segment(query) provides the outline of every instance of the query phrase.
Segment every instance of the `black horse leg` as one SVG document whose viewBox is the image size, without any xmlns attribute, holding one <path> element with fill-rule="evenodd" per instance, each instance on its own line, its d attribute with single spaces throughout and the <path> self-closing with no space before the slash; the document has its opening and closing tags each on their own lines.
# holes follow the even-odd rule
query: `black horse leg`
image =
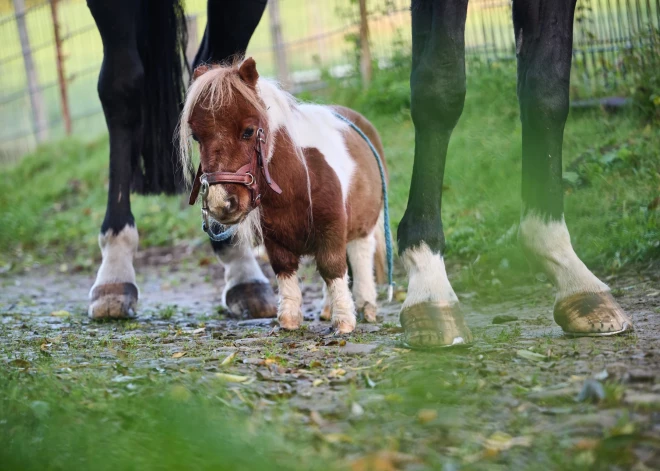
<svg viewBox="0 0 660 471">
<path fill-rule="evenodd" d="M 211 242 L 213 249 L 225 270 L 225 287 L 222 300 L 233 314 L 240 317 L 275 317 L 277 313 L 277 301 L 271 286 L 262 271 L 250 247 L 234 244 L 232 240 L 220 242 Z M 266 0 L 208 0 L 208 20 L 203 39 L 194 62 L 194 68 L 203 63 L 225 62 L 235 56 L 244 56 L 249 41 L 261 18 L 266 6 Z"/>
<path fill-rule="evenodd" d="M 88 313 L 92 318 L 123 317 L 131 315 L 137 301 L 138 293 L 132 261 L 138 245 L 138 235 L 130 205 L 130 193 L 132 177 L 132 163 L 138 160 L 141 143 L 141 117 L 140 96 L 143 85 L 144 71 L 138 54 L 136 36 L 141 1 L 125 0 L 108 3 L 101 0 L 87 0 L 100 32 L 104 48 L 104 57 L 98 84 L 98 90 L 109 131 L 110 143 L 110 158 L 108 203 L 99 239 L 103 260 L 90 294 L 91 302 Z"/>
<path fill-rule="evenodd" d="M 611 335 L 632 328 L 632 323 L 609 293 L 609 288 L 591 273 L 574 252 L 563 216 L 562 153 L 563 132 L 569 109 L 569 87 L 572 50 L 573 19 L 576 0 L 514 0 L 513 14 L 518 60 L 518 90 L 523 136 L 522 193 L 523 207 L 519 236 L 519 240 L 529 259 L 549 276 L 557 289 L 554 313 L 555 319 L 565 332 L 580 335 Z"/>
<path fill-rule="evenodd" d="M 464 30 L 467 11 L 467 0 L 412 0 L 413 59 L 411 81 L 411 111 L 415 129 L 415 149 L 413 173 L 407 209 L 398 229 L 399 250 L 409 277 L 409 290 L 400 315 L 406 341 L 412 347 L 432 347 L 468 343 L 472 337 L 458 309 L 458 300 L 448 280 L 443 260 L 444 238 L 441 217 L 442 187 L 448 143 L 452 132 L 462 112 L 465 93 Z"/>
</svg>

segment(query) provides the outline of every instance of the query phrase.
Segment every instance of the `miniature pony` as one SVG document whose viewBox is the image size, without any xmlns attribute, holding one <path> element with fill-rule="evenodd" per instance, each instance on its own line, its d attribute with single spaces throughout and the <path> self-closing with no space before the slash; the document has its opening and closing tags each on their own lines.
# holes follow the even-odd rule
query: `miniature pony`
<svg viewBox="0 0 660 471">
<path fill-rule="evenodd" d="M 199 143 L 200 164 L 191 195 L 192 204 L 201 188 L 205 215 L 223 225 L 237 228 L 236 239 L 253 242 L 254 236 L 263 241 L 279 286 L 279 303 L 277 317 L 281 328 L 292 330 L 300 327 L 303 320 L 301 308 L 302 296 L 296 275 L 302 255 L 314 255 L 319 273 L 325 282 L 325 306 L 321 317 L 330 317 L 337 333 L 351 333 L 356 327 L 356 304 L 366 321 L 375 323 L 377 290 L 374 278 L 374 257 L 382 257 L 382 240 L 379 219 L 384 201 L 378 164 L 368 143 L 336 113 L 353 122 L 371 141 L 382 159 L 384 154 L 380 137 L 369 121 L 357 112 L 346 108 L 299 103 L 274 83 L 259 76 L 254 59 L 248 58 L 241 63 L 198 67 L 186 97 L 179 128 L 180 151 L 184 168 L 191 164 L 189 137 Z M 349 290 L 347 255 L 352 269 L 354 302 Z"/>
</svg>

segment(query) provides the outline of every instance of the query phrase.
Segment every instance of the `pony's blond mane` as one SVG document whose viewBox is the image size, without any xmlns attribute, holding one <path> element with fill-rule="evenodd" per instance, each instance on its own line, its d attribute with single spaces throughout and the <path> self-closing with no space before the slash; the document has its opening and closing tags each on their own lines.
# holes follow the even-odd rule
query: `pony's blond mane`
<svg viewBox="0 0 660 471">
<path fill-rule="evenodd" d="M 184 169 L 193 168 L 192 161 L 192 133 L 189 123 L 193 109 L 202 100 L 202 107 L 210 112 L 220 109 L 235 100 L 235 93 L 242 97 L 256 109 L 259 114 L 268 116 L 268 109 L 262 99 L 259 88 L 262 83 L 267 91 L 276 101 L 276 105 L 286 118 L 290 118 L 297 101 L 293 96 L 281 89 L 276 82 L 260 78 L 257 84 L 257 92 L 243 81 L 237 72 L 243 59 L 236 59 L 230 64 L 223 64 L 214 66 L 194 80 L 188 90 L 179 122 L 175 133 L 178 143 L 180 163 Z M 263 238 L 260 224 L 261 212 L 257 208 L 239 225 L 238 236 L 239 242 L 251 244 L 262 242 Z M 307 164 L 303 153 L 294 136 L 295 131 L 287 128 L 285 134 L 290 141 L 306 173 L 309 207 L 310 224 L 312 221 L 312 209 L 311 186 Z M 192 182 L 191 172 L 183 172 L 189 186 Z M 275 145 L 271 145 L 268 157 L 270 160 Z"/>
</svg>

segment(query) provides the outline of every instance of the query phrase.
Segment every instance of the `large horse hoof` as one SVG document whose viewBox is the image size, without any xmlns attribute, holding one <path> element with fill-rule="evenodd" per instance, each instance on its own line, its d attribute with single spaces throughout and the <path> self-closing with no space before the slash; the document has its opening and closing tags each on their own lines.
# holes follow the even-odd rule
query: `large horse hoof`
<svg viewBox="0 0 660 471">
<path fill-rule="evenodd" d="M 567 336 L 607 336 L 619 334 L 633 330 L 633 323 L 613 297 L 609 291 L 596 293 L 578 293 L 556 302 L 554 309 L 554 319 Z"/>
<path fill-rule="evenodd" d="M 448 306 L 430 302 L 426 302 L 407 307 L 401 311 L 400 321 L 404 331 L 403 338 L 404 344 L 410 348 L 427 349 L 465 345 L 471 343 L 473 339 L 472 334 L 465 322 L 458 304 Z"/>
<path fill-rule="evenodd" d="M 232 315 L 239 318 L 274 318 L 277 314 L 277 299 L 270 284 L 261 282 L 250 282 L 236 285 L 229 289 L 225 295 L 225 302 Z"/>
<path fill-rule="evenodd" d="M 89 317 L 93 319 L 117 319 L 130 318 L 135 316 L 135 310 L 138 299 L 138 288 L 132 283 L 112 283 L 99 285 L 93 288 L 91 294 L 91 302 L 88 311 Z"/>
</svg>

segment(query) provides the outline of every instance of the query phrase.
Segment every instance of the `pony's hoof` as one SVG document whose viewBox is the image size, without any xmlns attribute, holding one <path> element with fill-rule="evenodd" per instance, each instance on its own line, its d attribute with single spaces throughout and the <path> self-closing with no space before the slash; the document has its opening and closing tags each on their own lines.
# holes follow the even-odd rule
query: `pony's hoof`
<svg viewBox="0 0 660 471">
<path fill-rule="evenodd" d="M 297 314 L 291 314 L 287 313 L 285 314 L 281 314 L 278 318 L 279 325 L 281 329 L 288 330 L 295 330 L 299 328 L 302 324 L 303 320 L 303 316 L 302 311 L 298 311 Z"/>
<path fill-rule="evenodd" d="M 458 304 L 449 306 L 431 302 L 425 302 L 410 306 L 401 311 L 400 321 L 404 331 L 403 338 L 404 344 L 411 348 L 426 349 L 470 344 L 473 339 L 472 334 L 465 322 Z"/>
<path fill-rule="evenodd" d="M 138 299 L 138 288 L 132 283 L 112 283 L 97 286 L 93 288 L 90 296 L 91 302 L 88 311 L 89 317 L 93 319 L 117 319 L 130 318 L 135 316 L 135 310 Z"/>
<path fill-rule="evenodd" d="M 354 331 L 356 327 L 356 320 L 355 316 L 350 317 L 346 316 L 343 316 L 338 318 L 333 318 L 333 328 L 337 334 L 348 334 Z"/>
<path fill-rule="evenodd" d="M 273 290 L 269 283 L 257 282 L 250 282 L 236 285 L 229 289 L 225 295 L 225 302 L 231 314 L 236 317 L 241 318 L 274 318 L 277 314 L 277 300 Z"/>
<path fill-rule="evenodd" d="M 633 323 L 615 300 L 609 291 L 596 293 L 579 293 L 556 302 L 554 309 L 554 319 L 568 336 L 606 336 L 618 334 L 633 330 Z"/>
<path fill-rule="evenodd" d="M 320 320 L 327 321 L 331 320 L 332 315 L 331 313 L 331 309 L 330 305 L 325 305 L 322 310 L 320 316 L 319 315 Z"/>
<path fill-rule="evenodd" d="M 373 323 L 377 322 L 377 306 L 370 303 L 366 303 L 363 307 L 359 309 L 359 313 L 364 321 L 368 323 Z"/>
</svg>

